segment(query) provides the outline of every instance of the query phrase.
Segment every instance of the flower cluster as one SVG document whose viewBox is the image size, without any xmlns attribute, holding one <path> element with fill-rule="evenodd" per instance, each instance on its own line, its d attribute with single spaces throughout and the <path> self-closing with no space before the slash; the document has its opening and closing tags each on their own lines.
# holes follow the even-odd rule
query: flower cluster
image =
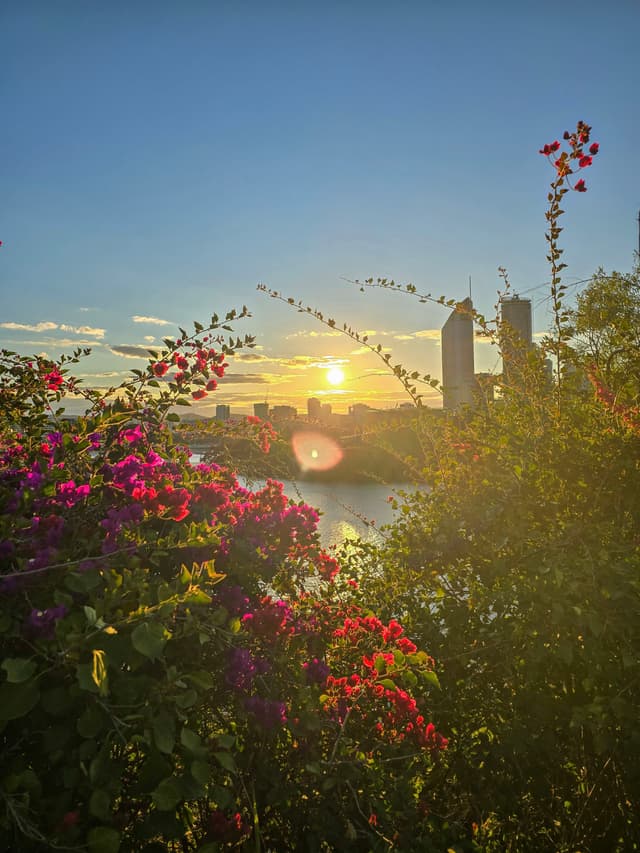
<svg viewBox="0 0 640 853">
<path fill-rule="evenodd" d="M 575 173 L 576 169 L 579 171 L 592 165 L 594 156 L 599 153 L 599 143 L 594 142 L 585 150 L 590 140 L 591 127 L 580 120 L 574 132 L 565 131 L 563 138 L 568 144 L 569 150 L 556 154 L 561 148 L 561 144 L 558 140 L 544 145 L 539 152 L 548 158 L 554 167 L 559 178 L 566 178 Z M 587 188 L 584 179 L 578 179 L 572 188 L 578 192 L 585 192 Z"/>
</svg>

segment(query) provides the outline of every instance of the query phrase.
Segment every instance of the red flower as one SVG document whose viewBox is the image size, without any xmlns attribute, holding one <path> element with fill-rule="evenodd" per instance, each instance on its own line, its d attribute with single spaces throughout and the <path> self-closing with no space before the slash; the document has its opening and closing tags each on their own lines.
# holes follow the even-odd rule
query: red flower
<svg viewBox="0 0 640 853">
<path fill-rule="evenodd" d="M 599 149 L 599 144 L 598 142 L 594 142 L 589 148 L 589 150 L 590 154 L 595 155 L 598 153 Z"/>
<path fill-rule="evenodd" d="M 593 160 L 592 156 L 584 155 L 586 156 L 582 156 L 579 160 L 579 164 L 580 168 L 584 168 L 589 166 L 592 164 Z"/>
<path fill-rule="evenodd" d="M 54 368 L 51 372 L 47 373 L 44 377 L 44 381 L 45 381 L 49 390 L 57 391 L 64 382 L 63 376 L 59 372 L 57 368 Z"/>
<path fill-rule="evenodd" d="M 549 147 L 552 152 L 553 152 L 557 151 L 560 147 L 560 142 L 556 139 Z"/>
<path fill-rule="evenodd" d="M 584 192 L 588 189 L 587 188 L 583 179 L 581 179 L 576 182 L 574 189 L 578 192 Z"/>
<path fill-rule="evenodd" d="M 206 386 L 206 390 L 209 391 L 213 391 L 216 389 L 217 385 L 217 381 L 215 379 L 211 379 L 207 382 Z"/>
<path fill-rule="evenodd" d="M 157 362 L 152 365 L 152 370 L 155 376 L 162 377 L 166 373 L 168 369 L 168 365 L 163 362 Z"/>
<path fill-rule="evenodd" d="M 195 390 L 197 391 L 192 392 L 192 398 L 195 400 L 199 400 L 205 397 L 207 393 L 206 391 L 202 389 Z"/>
</svg>

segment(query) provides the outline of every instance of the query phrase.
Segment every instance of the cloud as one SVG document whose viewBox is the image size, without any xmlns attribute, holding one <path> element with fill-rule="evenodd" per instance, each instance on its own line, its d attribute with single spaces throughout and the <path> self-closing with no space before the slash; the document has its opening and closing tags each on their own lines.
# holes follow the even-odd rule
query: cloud
<svg viewBox="0 0 640 853">
<path fill-rule="evenodd" d="M 115 355 L 121 356 L 127 358 L 141 358 L 147 360 L 150 358 L 148 350 L 142 346 L 136 345 L 108 345 L 109 351 Z"/>
<path fill-rule="evenodd" d="M 238 353 L 233 356 L 234 361 L 255 362 L 272 362 L 278 360 L 262 354 L 253 352 L 247 352 L 245 353 Z"/>
<path fill-rule="evenodd" d="M 259 374 L 251 373 L 243 374 L 225 373 L 224 378 L 222 381 L 225 384 L 248 384 L 252 383 L 259 384 L 268 384 L 281 378 L 276 375 L 270 374 Z"/>
<path fill-rule="evenodd" d="M 413 336 L 416 338 L 432 340 L 440 342 L 441 340 L 441 329 L 440 328 L 436 329 L 427 329 L 416 331 Z"/>
<path fill-rule="evenodd" d="M 365 355 L 372 352 L 371 348 L 364 346 L 351 351 L 350 350 L 349 356 L 356 356 Z M 391 351 L 391 347 L 381 347 L 380 352 L 386 353 Z"/>
<path fill-rule="evenodd" d="M 140 323 L 157 325 L 164 326 L 171 325 L 175 325 L 171 322 L 163 319 L 149 316 L 133 315 L 131 319 L 135 323 Z"/>
<path fill-rule="evenodd" d="M 105 332 L 104 328 L 85 326 L 79 326 L 77 327 L 65 324 L 61 324 L 59 328 L 62 331 L 93 336 L 99 338 L 104 338 Z"/>
<path fill-rule="evenodd" d="M 6 322 L 0 323 L 0 327 L 5 329 L 36 332 L 49 331 L 54 330 L 58 328 L 58 324 L 50 321 L 43 321 L 35 324 L 24 324 L 13 322 Z"/>
<path fill-rule="evenodd" d="M 80 326 L 78 327 L 66 324 L 61 324 L 51 321 L 43 321 L 33 324 L 25 324 L 9 321 L 0 323 L 0 328 L 22 331 L 40 332 L 47 331 L 60 330 L 69 333 L 79 334 L 93 336 L 99 338 L 103 338 L 105 334 L 105 329 L 87 326 Z"/>
<path fill-rule="evenodd" d="M 327 331 L 305 330 L 301 330 L 286 336 L 286 339 L 292 339 L 300 337 L 310 338 L 333 337 L 341 336 L 343 333 L 337 330 Z"/>
<path fill-rule="evenodd" d="M 7 344 L 23 346 L 37 346 L 60 347 L 64 348 L 73 347 L 86 346 L 94 348 L 103 346 L 105 345 L 95 340 L 62 338 L 55 338 L 47 337 L 47 338 L 36 340 L 29 340 L 5 339 Z"/>
<path fill-rule="evenodd" d="M 146 342 L 152 343 L 155 341 L 155 337 L 152 335 L 147 335 L 143 337 Z"/>
</svg>

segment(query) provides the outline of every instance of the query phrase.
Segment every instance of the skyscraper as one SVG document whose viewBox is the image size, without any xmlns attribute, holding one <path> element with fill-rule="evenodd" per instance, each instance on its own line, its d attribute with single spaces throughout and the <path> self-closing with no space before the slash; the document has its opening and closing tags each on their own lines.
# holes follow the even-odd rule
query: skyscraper
<svg viewBox="0 0 640 853">
<path fill-rule="evenodd" d="M 518 359 L 522 360 L 526 353 L 533 348 L 532 327 L 532 311 L 531 300 L 515 296 L 500 299 L 500 315 L 501 319 L 500 344 L 503 361 L 503 376 L 507 382 L 514 377 L 514 366 Z"/>
<path fill-rule="evenodd" d="M 473 307 L 471 299 L 466 298 L 456 306 L 441 330 L 443 389 L 443 409 L 454 409 L 463 404 L 472 404 L 474 400 L 475 381 L 474 372 L 474 338 L 473 321 L 471 312 Z"/>
<path fill-rule="evenodd" d="M 508 298 L 503 298 L 500 300 L 501 312 L 501 320 L 509 326 L 511 331 L 516 333 L 527 347 L 530 348 L 532 344 L 532 308 L 530 299 L 522 299 L 516 295 Z"/>
</svg>

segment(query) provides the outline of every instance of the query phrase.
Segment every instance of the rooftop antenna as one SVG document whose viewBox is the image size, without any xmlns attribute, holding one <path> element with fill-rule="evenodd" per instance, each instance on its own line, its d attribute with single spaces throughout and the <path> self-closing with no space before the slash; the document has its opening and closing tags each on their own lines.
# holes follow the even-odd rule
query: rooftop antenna
<svg viewBox="0 0 640 853">
<path fill-rule="evenodd" d="M 469 276 L 469 298 L 471 302 L 472 300 L 472 279 L 470 274 Z M 640 221 L 640 210 L 639 212 L 639 223 Z"/>
</svg>

